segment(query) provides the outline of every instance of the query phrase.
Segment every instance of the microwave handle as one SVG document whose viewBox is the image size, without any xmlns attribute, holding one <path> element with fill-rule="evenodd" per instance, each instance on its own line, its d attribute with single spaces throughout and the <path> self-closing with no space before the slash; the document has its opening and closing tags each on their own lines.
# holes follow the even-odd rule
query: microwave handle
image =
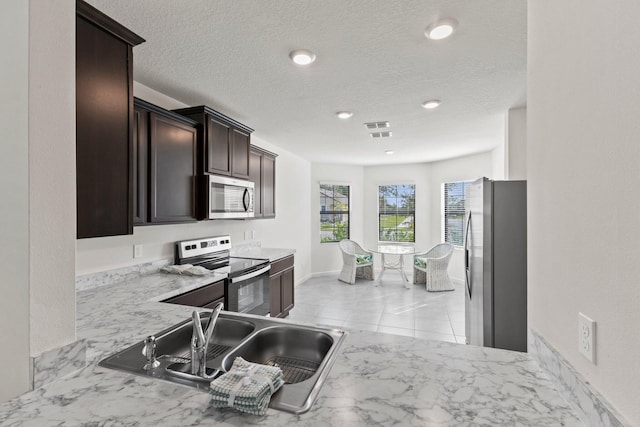
<svg viewBox="0 0 640 427">
<path fill-rule="evenodd" d="M 243 198 L 243 205 L 245 213 L 247 211 L 248 211 L 250 203 L 249 197 L 250 198 L 249 190 L 246 188 L 244 189 Z"/>
<path fill-rule="evenodd" d="M 270 265 L 267 266 L 259 270 L 240 276 L 231 278 L 230 281 L 231 283 L 235 283 L 247 280 L 256 277 L 269 271 L 271 267 Z"/>
</svg>

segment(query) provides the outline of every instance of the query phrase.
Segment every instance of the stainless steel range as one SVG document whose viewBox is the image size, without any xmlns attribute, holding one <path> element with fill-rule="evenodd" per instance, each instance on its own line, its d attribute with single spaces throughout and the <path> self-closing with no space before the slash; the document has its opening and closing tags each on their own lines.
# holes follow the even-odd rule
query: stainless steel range
<svg viewBox="0 0 640 427">
<path fill-rule="evenodd" d="M 269 315 L 270 306 L 269 290 L 270 286 L 269 277 L 270 264 L 268 259 L 256 259 L 236 258 L 230 256 L 231 240 L 229 235 L 217 236 L 176 242 L 176 265 L 191 264 L 227 274 L 227 279 L 224 286 L 224 310 L 259 315 Z"/>
</svg>

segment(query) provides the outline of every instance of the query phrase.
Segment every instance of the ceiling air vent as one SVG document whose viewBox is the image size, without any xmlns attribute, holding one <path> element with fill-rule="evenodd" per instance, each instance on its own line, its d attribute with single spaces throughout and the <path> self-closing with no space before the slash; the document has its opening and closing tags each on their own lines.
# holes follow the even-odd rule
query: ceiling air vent
<svg viewBox="0 0 640 427">
<path fill-rule="evenodd" d="M 382 121 L 378 122 L 372 122 L 364 123 L 365 126 L 369 129 L 374 129 L 389 128 L 390 126 L 389 122 L 387 121 Z"/>
<path fill-rule="evenodd" d="M 387 138 L 392 136 L 392 132 L 372 132 L 370 134 L 372 138 Z"/>
</svg>

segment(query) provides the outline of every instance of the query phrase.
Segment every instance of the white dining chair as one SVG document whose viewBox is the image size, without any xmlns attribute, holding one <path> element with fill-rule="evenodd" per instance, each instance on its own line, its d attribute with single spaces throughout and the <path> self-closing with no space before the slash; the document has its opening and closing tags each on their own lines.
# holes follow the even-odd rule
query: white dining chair
<svg viewBox="0 0 640 427">
<path fill-rule="evenodd" d="M 414 254 L 413 273 L 413 283 L 417 284 L 426 283 L 426 291 L 446 291 L 455 290 L 448 273 L 448 266 L 453 253 L 454 247 L 448 243 L 441 243 L 436 245 L 427 252 Z"/>
<path fill-rule="evenodd" d="M 351 284 L 355 283 L 356 278 L 362 278 L 368 280 L 374 280 L 373 265 L 373 254 L 365 250 L 356 242 L 348 239 L 346 239 L 339 242 L 339 246 L 342 253 L 343 263 L 343 267 L 338 277 L 340 281 Z"/>
</svg>

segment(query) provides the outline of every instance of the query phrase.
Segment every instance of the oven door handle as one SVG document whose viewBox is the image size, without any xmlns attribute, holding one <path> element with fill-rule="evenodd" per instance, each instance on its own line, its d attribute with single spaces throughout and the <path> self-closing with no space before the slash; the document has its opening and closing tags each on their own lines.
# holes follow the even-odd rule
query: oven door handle
<svg viewBox="0 0 640 427">
<path fill-rule="evenodd" d="M 271 267 L 270 265 L 267 266 L 259 270 L 249 273 L 245 275 L 230 278 L 230 283 L 235 283 L 247 280 L 256 277 L 265 273 L 269 271 Z"/>
</svg>

